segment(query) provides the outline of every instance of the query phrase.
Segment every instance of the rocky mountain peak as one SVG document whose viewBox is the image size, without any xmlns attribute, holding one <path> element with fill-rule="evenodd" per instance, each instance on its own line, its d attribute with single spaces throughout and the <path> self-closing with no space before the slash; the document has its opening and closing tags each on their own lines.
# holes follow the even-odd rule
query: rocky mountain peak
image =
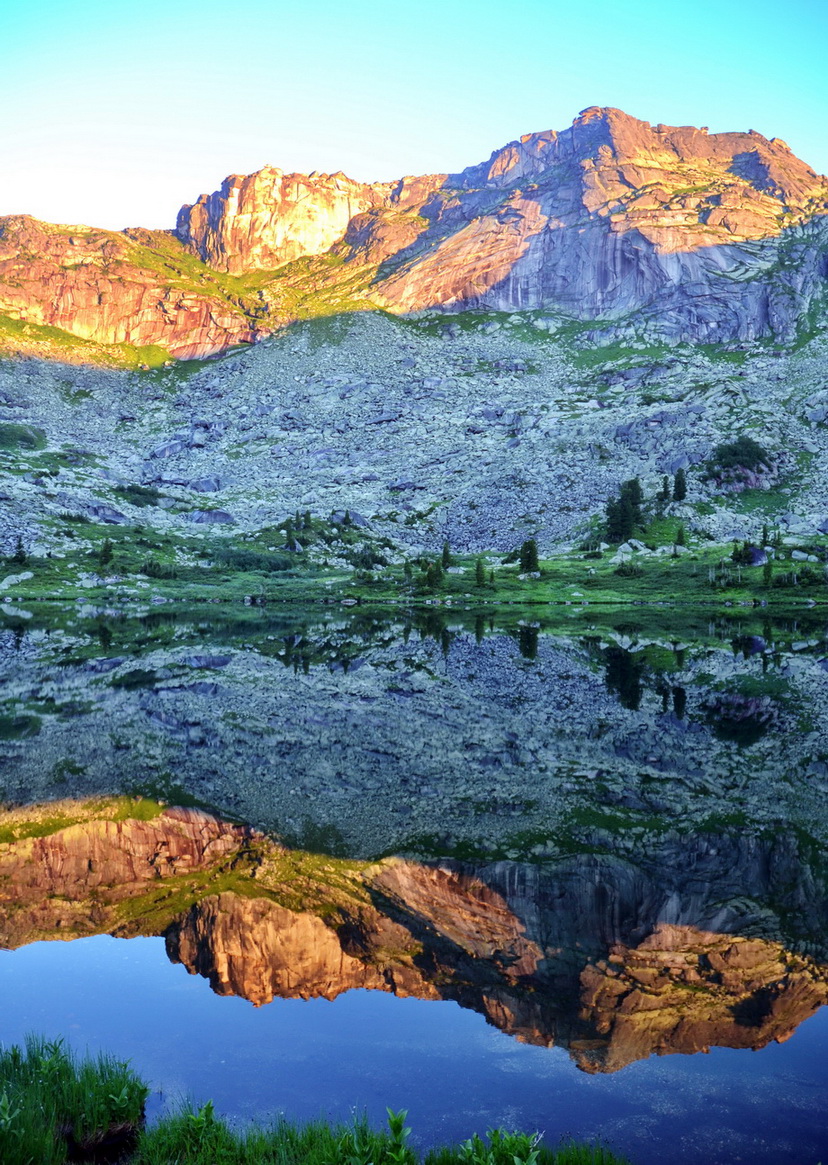
<svg viewBox="0 0 828 1165">
<path fill-rule="evenodd" d="M 381 308 L 398 313 L 426 310 L 550 310 L 578 320 L 610 321 L 635 315 L 673 341 L 731 342 L 770 337 L 789 344 L 824 287 L 828 182 L 792 153 L 784 141 L 755 132 L 709 133 L 706 127 L 653 125 L 612 107 L 590 106 L 568 128 L 527 134 L 494 151 L 488 160 L 457 173 L 406 177 L 387 183 L 362 183 L 342 173 L 288 173 L 270 164 L 248 175 L 230 174 L 217 189 L 180 209 L 175 232 L 110 232 L 78 227 L 54 227 L 20 215 L 0 222 L 0 313 L 39 326 L 57 326 L 89 343 L 155 345 L 174 357 L 206 355 L 261 337 L 298 315 Z M 224 275 L 256 277 L 247 286 L 221 282 Z"/>
</svg>

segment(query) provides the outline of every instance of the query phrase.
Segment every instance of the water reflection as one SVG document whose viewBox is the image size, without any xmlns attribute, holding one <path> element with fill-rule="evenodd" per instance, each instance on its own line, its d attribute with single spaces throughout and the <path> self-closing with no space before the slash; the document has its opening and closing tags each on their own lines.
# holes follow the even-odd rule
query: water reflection
<svg viewBox="0 0 828 1165">
<path fill-rule="evenodd" d="M 825 836 L 828 777 L 828 645 L 819 615 L 771 619 L 762 611 L 664 626 L 667 613 L 603 615 L 574 610 L 541 617 L 535 612 L 463 612 L 434 607 L 411 612 L 317 608 L 310 612 L 247 611 L 219 616 L 159 610 L 138 619 L 108 611 L 34 611 L 29 619 L 8 617 L 0 634 L 0 795 L 9 803 L 42 802 L 59 797 L 142 792 L 206 806 L 253 823 L 297 846 L 365 857 L 391 853 L 516 858 L 530 857 L 541 836 L 566 847 L 596 845 L 596 837 L 649 827 L 658 814 L 696 830 L 739 818 L 768 829 L 780 818 Z"/>
<path fill-rule="evenodd" d="M 102 805 L 70 803 L 8 815 L 0 855 L 0 945 L 15 948 L 37 940 L 95 935 L 164 935 L 168 957 L 207 979 L 216 994 L 241 996 L 259 1006 L 278 998 L 332 998 L 361 987 L 425 999 L 453 999 L 525 1043 L 562 1046 L 586 1072 L 611 1072 L 654 1054 L 698 1052 L 713 1045 L 754 1049 L 785 1039 L 828 998 L 828 869 L 820 853 L 793 831 L 750 835 L 742 831 L 648 837 L 644 845 L 622 838 L 603 852 L 490 863 L 393 859 L 371 864 L 288 850 L 255 830 L 196 811 L 120 801 Z"/>
<path fill-rule="evenodd" d="M 413 611 L 352 609 L 124 612 L 39 606 L 0 620 L 0 893 L 0 946 L 27 949 L 3 956 L 4 966 L 40 966 L 36 941 L 100 935 L 163 936 L 167 957 L 207 981 L 197 997 L 238 1017 L 242 1005 L 211 997 L 233 995 L 262 1006 L 261 1018 L 290 1006 L 269 1001 L 336 997 L 346 1013 L 358 996 L 400 1014 L 414 999 L 454 1001 L 511 1037 L 512 1054 L 560 1062 L 540 1049 L 557 1045 L 580 1069 L 581 1136 L 590 1132 L 617 1081 L 629 1080 L 630 1113 L 639 1112 L 641 1073 L 648 1072 L 647 1119 L 685 1104 L 682 1084 L 666 1098 L 656 1056 L 715 1048 L 754 1049 L 788 1038 L 828 998 L 828 640 L 819 611 L 787 617 L 751 609 L 716 617 L 661 611 L 595 614 L 592 609 L 470 611 L 433 607 Z M 768 1077 L 769 1112 L 760 1128 L 734 1104 L 734 1070 L 711 1058 L 675 1057 L 669 1066 L 677 1081 L 701 1078 L 704 1064 L 719 1063 L 704 1111 L 726 1112 L 756 1160 L 800 1160 L 797 1149 L 778 1155 L 789 1125 L 818 1145 L 820 1129 L 795 1096 L 777 1113 L 778 1080 Z M 515 1088 L 498 1075 L 477 1128 L 517 1113 Z M 620 1141 L 641 1161 L 662 1160 L 664 1132 L 648 1134 L 646 1122 Z M 339 1102 L 362 1103 L 345 1055 Z M 100 1017 L 103 1043 L 118 1035 L 103 1002 L 83 1006 Z M 696 1117 L 686 1108 L 687 1161 L 696 1160 Z M 796 1063 L 804 1088 L 822 1088 L 818 1068 Z M 194 1034 L 184 1023 L 175 1034 L 182 1066 Z M 425 1092 L 407 1080 L 397 1106 L 413 1105 Z M 394 1047 L 387 1055 L 404 1077 L 410 1051 Z M 327 1062 L 329 1029 L 317 1018 L 320 1062 Z M 437 1090 L 433 1133 L 440 1140 L 443 1093 Z M 763 1053 L 766 1065 L 805 1039 L 802 1030 L 790 1046 Z M 776 1138 L 764 1158 L 753 1153 L 770 1128 Z M 462 1072 L 478 1060 L 471 1033 Z M 222 1087 L 217 1066 L 201 1098 Z M 376 1048 L 362 1042 L 363 1063 L 376 1060 Z M 148 986 L 145 1009 L 164 1008 Z M 231 1103 L 244 1107 L 249 1081 Z M 263 1049 L 251 1033 L 256 1065 Z"/>
</svg>

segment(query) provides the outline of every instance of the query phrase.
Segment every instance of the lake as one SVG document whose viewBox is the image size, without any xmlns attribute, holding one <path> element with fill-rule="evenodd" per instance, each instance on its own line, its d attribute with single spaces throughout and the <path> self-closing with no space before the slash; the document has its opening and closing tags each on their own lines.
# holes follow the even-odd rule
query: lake
<svg viewBox="0 0 828 1165">
<path fill-rule="evenodd" d="M 366 608 L 149 610 L 138 616 L 87 606 L 9 606 L 0 618 L 0 954 L 3 1043 L 36 1031 L 125 1057 L 154 1084 L 153 1115 L 187 1095 L 241 1121 L 274 1115 L 384 1118 L 385 1106 L 408 1109 L 420 1146 L 453 1141 L 498 1125 L 604 1142 L 639 1163 L 674 1162 L 818 1162 L 828 1151 L 826 1036 L 828 987 L 828 641 L 824 622 L 807 612 L 786 616 L 752 608 L 717 614 L 651 609 L 375 610 Z"/>
</svg>

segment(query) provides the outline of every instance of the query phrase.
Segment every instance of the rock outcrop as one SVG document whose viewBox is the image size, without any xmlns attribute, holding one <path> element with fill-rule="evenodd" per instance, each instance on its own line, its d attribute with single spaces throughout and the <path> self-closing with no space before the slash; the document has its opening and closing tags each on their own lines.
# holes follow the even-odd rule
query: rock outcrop
<svg viewBox="0 0 828 1165">
<path fill-rule="evenodd" d="M 376 943 L 375 954 L 381 954 L 383 944 L 397 949 L 395 960 L 367 959 L 365 947 L 355 944 L 351 947 L 334 929 L 313 912 L 288 909 L 268 899 L 245 898 L 230 892 L 202 899 L 168 929 L 165 936 L 169 959 L 185 966 L 191 973 L 203 975 L 217 994 L 241 996 L 260 1007 L 276 998 L 334 998 L 348 990 L 359 988 L 387 991 L 424 998 L 440 998 L 440 993 L 402 952 L 412 945 L 410 933 L 386 920 L 373 917 L 373 911 L 363 921 L 370 932 L 383 940 Z"/>
<path fill-rule="evenodd" d="M 181 208 L 174 239 L 159 232 L 109 232 L 49 226 L 24 217 L 0 220 L 0 313 L 106 344 L 157 345 L 176 356 L 207 355 L 250 340 L 297 315 L 379 306 L 401 314 L 422 310 L 555 310 L 577 320 L 611 322 L 635 313 L 662 336 L 692 341 L 749 341 L 763 336 L 789 343 L 825 284 L 828 249 L 828 184 L 779 140 L 751 132 L 709 134 L 705 129 L 651 125 L 609 107 L 585 109 L 566 130 L 530 134 L 494 152 L 488 161 L 455 174 L 405 178 L 393 183 L 361 184 L 341 174 L 286 174 L 274 167 L 226 179 L 219 190 Z M 258 272 L 247 293 L 216 275 L 244 276 Z M 325 256 L 321 268 L 306 265 Z M 270 281 L 259 273 L 278 270 Z"/>
<path fill-rule="evenodd" d="M 149 820 L 92 818 L 40 837 L 30 837 L 0 845 L 0 946 L 15 947 L 43 938 L 99 933 L 116 924 L 118 906 L 168 879 L 210 869 L 244 847 L 252 833 L 247 827 L 227 823 L 195 809 L 171 808 Z"/>
<path fill-rule="evenodd" d="M 755 132 L 715 134 L 689 127 L 652 126 L 613 109 L 590 108 L 582 113 L 568 130 L 529 135 L 495 152 L 487 163 L 449 177 L 420 211 L 430 222 L 419 252 L 397 256 L 400 266 L 377 287 L 392 308 L 407 311 L 427 307 L 483 307 L 510 310 L 554 307 L 583 320 L 641 311 L 669 335 L 694 340 L 750 339 L 769 333 L 788 340 L 825 274 L 827 184 L 777 139 L 769 141 Z M 787 270 L 796 253 L 796 273 Z"/>
</svg>

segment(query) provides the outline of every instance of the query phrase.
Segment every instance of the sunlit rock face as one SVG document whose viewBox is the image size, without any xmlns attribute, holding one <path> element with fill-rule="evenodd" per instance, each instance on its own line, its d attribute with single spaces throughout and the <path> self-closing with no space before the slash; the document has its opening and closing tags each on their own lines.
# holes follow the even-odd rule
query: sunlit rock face
<svg viewBox="0 0 828 1165">
<path fill-rule="evenodd" d="M 272 166 L 247 176 L 231 175 L 217 192 L 200 197 L 194 205 L 182 207 L 177 219 L 177 234 L 207 263 L 219 270 L 235 274 L 258 269 L 271 269 L 301 256 L 322 254 L 343 236 L 352 218 L 386 201 L 391 187 L 360 184 L 341 174 L 285 174 Z"/>
<path fill-rule="evenodd" d="M 0 220 L 0 312 L 33 324 L 59 328 L 81 339 L 107 345 L 161 346 L 172 356 L 181 359 L 211 356 L 235 344 L 252 342 L 260 333 L 259 324 L 205 286 L 203 291 L 175 285 L 157 254 L 152 256 L 153 235 L 135 231 L 135 237 L 83 227 L 57 227 L 22 215 Z"/>
<path fill-rule="evenodd" d="M 385 965 L 346 951 L 347 942 L 330 926 L 315 914 L 287 909 L 267 899 L 249 899 L 230 893 L 203 899 L 166 932 L 167 953 L 172 961 L 184 964 L 191 973 L 204 975 L 218 994 L 242 996 L 257 1005 L 269 1003 L 275 998 L 334 998 L 348 990 L 359 988 L 392 991 L 401 995 L 413 994 L 421 998 L 439 998 L 439 994 L 400 953 L 395 964 Z M 399 953 L 410 943 L 410 935 L 389 923 L 380 929 L 389 947 L 396 938 Z M 369 916 L 365 921 L 366 929 L 377 933 L 377 921 Z"/>
<path fill-rule="evenodd" d="M 579 1066 L 589 1072 L 612 1072 L 651 1054 L 706 1052 L 712 1046 L 756 1049 L 772 1041 L 783 1042 L 828 999 L 828 984 L 825 967 L 818 967 L 811 959 L 788 952 L 781 944 L 763 939 L 734 938 L 686 927 L 661 925 L 637 947 L 614 946 L 608 958 L 585 967 L 581 974 L 580 1018 L 594 1029 L 595 1039 L 571 1040 L 570 1049 Z"/>
</svg>

